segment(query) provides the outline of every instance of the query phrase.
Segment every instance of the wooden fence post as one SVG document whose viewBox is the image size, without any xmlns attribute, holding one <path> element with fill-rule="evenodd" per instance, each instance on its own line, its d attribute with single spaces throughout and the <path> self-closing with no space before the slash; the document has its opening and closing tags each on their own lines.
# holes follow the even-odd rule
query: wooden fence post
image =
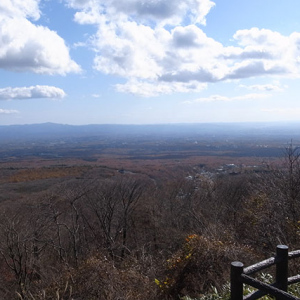
<svg viewBox="0 0 300 300">
<path fill-rule="evenodd" d="M 287 292 L 288 284 L 288 246 L 284 245 L 278 245 L 276 249 L 276 260 L 278 260 L 278 262 L 276 262 L 276 287 L 283 291 Z M 276 297 L 276 300 L 280 300 L 280 297 Z"/>
<path fill-rule="evenodd" d="M 241 280 L 241 275 L 243 272 L 243 263 L 236 261 L 231 263 L 231 287 L 230 285 L 231 291 L 231 300 L 243 300 L 243 283 Z"/>
</svg>

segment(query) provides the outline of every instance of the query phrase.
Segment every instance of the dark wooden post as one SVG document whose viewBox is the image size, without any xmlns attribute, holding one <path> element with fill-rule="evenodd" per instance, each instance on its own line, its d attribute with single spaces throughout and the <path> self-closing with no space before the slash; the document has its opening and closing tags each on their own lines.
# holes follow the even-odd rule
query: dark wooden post
<svg viewBox="0 0 300 300">
<path fill-rule="evenodd" d="M 283 291 L 287 292 L 288 282 L 288 246 L 284 245 L 278 245 L 276 249 L 276 262 L 277 260 L 276 264 L 276 287 Z M 276 300 L 280 300 L 280 297 L 276 297 Z"/>
<path fill-rule="evenodd" d="M 241 280 L 241 275 L 243 272 L 243 263 L 236 261 L 231 263 L 231 300 L 243 300 L 243 283 Z"/>
</svg>

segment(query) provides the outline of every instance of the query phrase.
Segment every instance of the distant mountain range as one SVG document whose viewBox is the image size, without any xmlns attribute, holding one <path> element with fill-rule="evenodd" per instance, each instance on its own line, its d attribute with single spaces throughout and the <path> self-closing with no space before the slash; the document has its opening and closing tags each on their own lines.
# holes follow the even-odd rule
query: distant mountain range
<svg viewBox="0 0 300 300">
<path fill-rule="evenodd" d="M 300 137 L 300 122 L 290 123 L 281 123 L 210 123 L 188 124 L 168 124 L 144 125 L 68 125 L 49 123 L 26 125 L 14 125 L 0 126 L 0 142 L 28 140 L 45 140 L 61 138 L 75 138 L 91 136 L 116 138 L 137 137 L 178 137 L 211 137 L 213 136 L 225 138 L 236 137 L 249 137 L 270 138 L 283 138 L 288 141 L 294 139 L 299 141 Z"/>
</svg>

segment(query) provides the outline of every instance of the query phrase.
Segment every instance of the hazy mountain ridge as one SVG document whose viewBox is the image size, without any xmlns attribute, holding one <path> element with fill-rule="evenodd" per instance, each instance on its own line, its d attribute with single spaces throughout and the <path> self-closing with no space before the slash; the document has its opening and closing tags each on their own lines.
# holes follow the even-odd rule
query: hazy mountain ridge
<svg viewBox="0 0 300 300">
<path fill-rule="evenodd" d="M 183 137 L 190 138 L 202 136 L 229 138 L 239 136 L 244 137 L 269 138 L 280 137 L 287 140 L 300 138 L 300 122 L 298 123 L 209 123 L 187 124 L 168 124 L 146 125 L 116 125 L 112 124 L 86 125 L 69 125 L 52 123 L 48 123 L 25 125 L 5 125 L 0 126 L 0 140 L 3 142 L 7 141 L 26 140 L 46 140 L 60 138 L 70 138 L 94 136 L 103 137 L 126 138 L 126 136 L 147 137 Z"/>
</svg>

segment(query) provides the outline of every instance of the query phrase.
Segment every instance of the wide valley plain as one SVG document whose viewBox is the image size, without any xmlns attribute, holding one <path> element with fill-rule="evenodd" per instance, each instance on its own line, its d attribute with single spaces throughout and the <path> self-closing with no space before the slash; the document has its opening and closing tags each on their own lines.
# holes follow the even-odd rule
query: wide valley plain
<svg viewBox="0 0 300 300">
<path fill-rule="evenodd" d="M 0 166 L 1 200 L 16 200 L 28 193 L 39 192 L 65 180 L 87 177 L 104 178 L 124 174 L 133 174 L 137 177 L 147 177 L 157 181 L 181 177 L 193 179 L 202 174 L 213 175 L 223 173 L 235 175 L 246 172 L 256 172 L 265 171 L 265 167 L 281 159 L 285 148 L 292 143 L 296 147 L 300 142 L 300 123 L 264 123 L 198 124 L 140 125 L 97 125 L 75 126 L 47 123 L 45 124 L 4 126 L 0 126 Z"/>
</svg>

